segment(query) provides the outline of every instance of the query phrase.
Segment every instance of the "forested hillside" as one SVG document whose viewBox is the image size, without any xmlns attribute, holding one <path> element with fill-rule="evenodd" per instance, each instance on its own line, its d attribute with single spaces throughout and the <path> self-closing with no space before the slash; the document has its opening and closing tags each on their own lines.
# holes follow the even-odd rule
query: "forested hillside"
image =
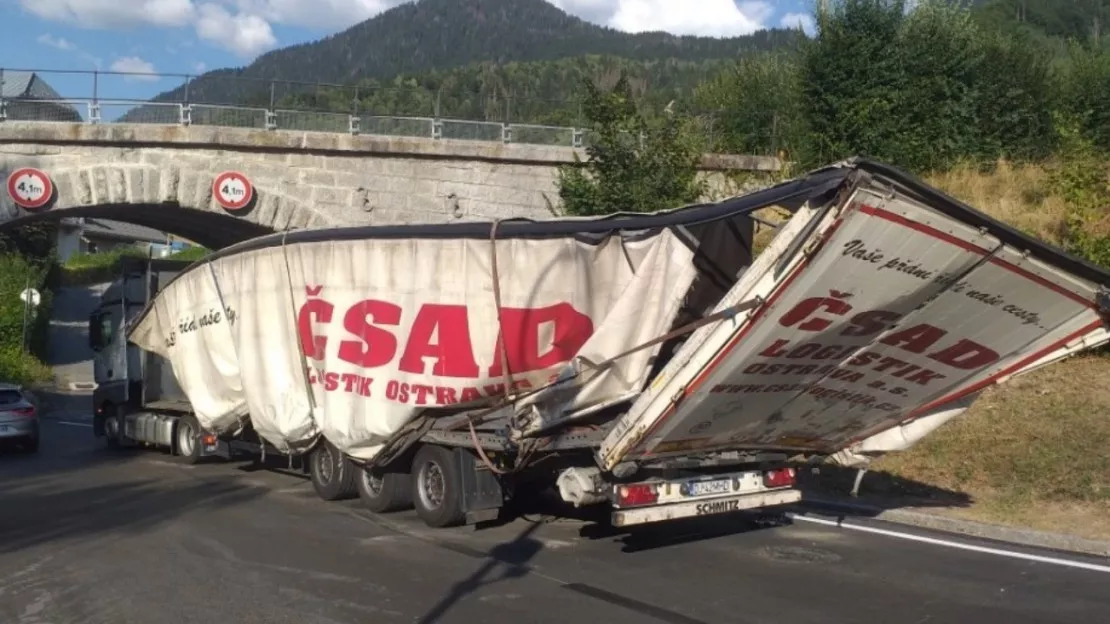
<svg viewBox="0 0 1110 624">
<path fill-rule="evenodd" d="M 976 18 L 984 25 L 1031 32 L 1047 38 L 1064 39 L 1092 39 L 1100 42 L 1105 38 L 1107 25 L 1110 20 L 1110 0 L 982 0 L 975 5 Z"/>
<path fill-rule="evenodd" d="M 447 118 L 523 122 L 570 126 L 582 123 L 579 98 L 584 81 L 611 88 L 623 73 L 628 77 L 634 94 L 645 111 L 658 111 L 672 101 L 688 103 L 696 87 L 732 65 L 732 59 L 689 61 L 670 59 L 639 61 L 610 56 L 580 56 L 556 61 L 512 62 L 503 64 L 479 63 L 451 69 L 399 75 L 387 80 L 366 79 L 350 89 L 321 88 L 286 97 L 278 104 L 283 107 L 344 112 L 352 110 L 354 98 L 358 96 L 358 111 L 366 114 L 438 116 Z"/>
<path fill-rule="evenodd" d="M 444 70 L 469 64 L 549 61 L 586 55 L 606 55 L 641 61 L 671 59 L 694 62 L 710 59 L 730 59 L 753 51 L 768 50 L 796 42 L 802 37 L 798 31 L 774 29 L 734 38 L 681 37 L 663 33 L 630 34 L 598 26 L 572 16 L 543 0 L 421 0 L 399 6 L 344 31 L 315 42 L 292 46 L 265 54 L 245 68 L 212 71 L 192 81 L 187 92 L 191 101 L 215 103 L 237 103 L 247 100 L 269 100 L 269 87 L 262 83 L 252 85 L 243 79 L 267 81 L 276 79 L 312 83 L 352 84 L 364 79 L 389 80 L 398 75 Z M 154 99 L 179 101 L 185 98 L 184 87 L 161 94 Z M 289 94 L 278 91 L 278 99 Z"/>
</svg>

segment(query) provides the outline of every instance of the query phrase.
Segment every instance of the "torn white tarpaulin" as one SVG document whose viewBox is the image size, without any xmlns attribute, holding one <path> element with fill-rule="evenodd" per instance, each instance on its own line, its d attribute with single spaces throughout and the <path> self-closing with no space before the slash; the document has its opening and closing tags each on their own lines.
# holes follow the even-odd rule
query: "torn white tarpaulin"
<svg viewBox="0 0 1110 624">
<path fill-rule="evenodd" d="M 225 255 L 182 274 L 162 291 L 129 335 L 133 343 L 168 358 L 202 425 L 218 432 L 233 426 L 245 412 L 260 435 L 283 450 L 296 450 L 310 444 L 318 432 L 350 454 L 367 459 L 395 432 L 424 408 L 493 402 L 503 394 L 506 373 L 516 391 L 544 386 L 575 356 L 598 362 L 668 331 L 695 276 L 691 249 L 667 229 L 647 236 L 583 241 L 573 237 L 497 240 L 501 309 L 498 315 L 492 288 L 492 243 L 487 240 L 410 238 L 334 241 L 280 245 Z M 643 385 L 655 348 L 627 356 L 588 382 L 561 413 L 635 391 Z"/>
</svg>

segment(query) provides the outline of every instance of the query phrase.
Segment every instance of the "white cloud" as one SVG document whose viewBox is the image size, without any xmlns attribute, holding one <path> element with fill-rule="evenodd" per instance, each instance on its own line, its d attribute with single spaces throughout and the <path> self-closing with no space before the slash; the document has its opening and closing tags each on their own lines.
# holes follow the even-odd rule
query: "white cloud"
<svg viewBox="0 0 1110 624">
<path fill-rule="evenodd" d="M 197 74 L 203 74 L 207 69 L 207 64 L 204 62 L 196 62 L 193 67 L 193 72 Z"/>
<path fill-rule="evenodd" d="M 258 15 L 240 12 L 232 14 L 223 6 L 212 3 L 205 3 L 198 7 L 199 16 L 195 26 L 198 37 L 213 44 L 231 51 L 240 56 L 250 58 L 274 47 L 278 43 L 269 23 Z"/>
<path fill-rule="evenodd" d="M 195 7 L 192 0 L 145 0 L 140 7 L 144 20 L 153 25 L 166 26 L 180 26 L 188 23 L 194 19 Z"/>
<path fill-rule="evenodd" d="M 110 71 L 132 74 L 155 74 L 156 70 L 152 63 L 135 56 L 126 56 L 115 59 L 110 66 Z M 160 79 L 157 75 L 129 75 L 123 79 L 127 81 L 156 81 Z"/>
<path fill-rule="evenodd" d="M 761 0 L 754 0 L 737 3 L 732 0 L 594 0 L 551 0 L 553 4 L 575 15 L 628 32 L 662 31 L 682 35 L 729 36 L 748 34 L 763 27 L 775 11 L 769 3 Z"/>
<path fill-rule="evenodd" d="M 549 0 L 551 3 L 569 13 L 591 22 L 607 25 L 621 4 L 620 0 Z"/>
<path fill-rule="evenodd" d="M 811 35 L 816 32 L 816 24 L 814 18 L 811 14 L 803 13 L 787 13 L 779 20 L 779 25 L 784 28 L 796 28 L 801 27 L 805 33 Z"/>
<path fill-rule="evenodd" d="M 276 39 L 266 18 L 254 12 L 230 9 L 225 4 L 231 0 L 215 2 L 197 2 L 193 0 L 19 0 L 20 5 L 27 11 L 43 19 L 93 29 L 122 30 L 140 27 L 182 28 L 192 26 L 198 37 L 245 57 L 252 57 L 276 45 Z M 300 7 L 305 15 L 314 14 L 313 2 L 304 0 L 273 0 L 277 3 Z M 322 0 L 332 12 L 345 0 Z M 261 9 L 270 2 L 262 2 L 256 8 Z M 242 0 L 238 0 L 240 4 L 248 4 Z M 280 11 L 272 15 L 279 17 Z"/>
<path fill-rule="evenodd" d="M 142 25 L 148 25 L 164 27 L 177 27 L 187 25 L 192 20 L 194 9 L 192 0 L 133 0 L 129 1 L 111 0 L 19 0 L 20 4 L 25 10 L 46 20 L 66 22 L 88 28 L 126 28 Z"/>
<path fill-rule="evenodd" d="M 60 50 L 73 53 L 85 62 L 90 64 L 99 69 L 102 65 L 101 59 L 83 50 L 68 40 L 60 37 L 54 37 L 48 33 L 44 33 L 35 39 L 40 44 Z"/>
<path fill-rule="evenodd" d="M 101 69 L 103 65 L 103 61 L 100 57 L 96 56 L 84 51 L 80 51 L 78 54 L 82 59 L 92 65 L 97 69 Z"/>
<path fill-rule="evenodd" d="M 260 16 L 270 22 L 303 27 L 319 30 L 334 31 L 341 30 L 377 15 L 383 11 L 401 4 L 408 0 L 235 0 L 236 7 L 243 13 Z"/>
<path fill-rule="evenodd" d="M 77 48 L 72 43 L 65 39 L 60 37 L 56 38 L 47 33 L 45 33 L 36 38 L 38 43 L 64 51 L 73 51 Z"/>
</svg>

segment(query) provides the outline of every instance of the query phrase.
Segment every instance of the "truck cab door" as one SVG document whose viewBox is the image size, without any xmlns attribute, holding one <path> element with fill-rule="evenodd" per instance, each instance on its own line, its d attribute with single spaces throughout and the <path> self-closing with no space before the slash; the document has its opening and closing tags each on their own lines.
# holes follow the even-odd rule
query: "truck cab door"
<svg viewBox="0 0 1110 624">
<path fill-rule="evenodd" d="M 123 358 L 125 351 L 125 340 L 120 331 L 122 316 L 117 306 L 112 306 L 94 311 L 89 317 L 88 345 L 93 352 L 94 381 L 99 384 L 122 380 L 124 371 Z"/>
</svg>

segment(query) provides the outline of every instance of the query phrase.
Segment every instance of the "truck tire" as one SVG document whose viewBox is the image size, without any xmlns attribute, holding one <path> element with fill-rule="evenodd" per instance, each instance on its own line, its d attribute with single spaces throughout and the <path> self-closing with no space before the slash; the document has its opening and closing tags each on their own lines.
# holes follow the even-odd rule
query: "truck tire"
<svg viewBox="0 0 1110 624">
<path fill-rule="evenodd" d="M 369 470 L 352 465 L 357 474 L 356 487 L 363 506 L 371 512 L 381 514 L 404 510 L 413 507 L 411 479 L 408 473 L 389 472 L 375 475 Z"/>
<path fill-rule="evenodd" d="M 174 444 L 173 450 L 179 463 L 191 465 L 196 464 L 202 459 L 200 438 L 201 434 L 201 428 L 196 418 L 190 414 L 179 416 L 175 424 L 173 440 Z"/>
<path fill-rule="evenodd" d="M 352 498 L 357 495 L 356 488 L 355 466 L 333 445 L 325 440 L 312 451 L 310 458 L 310 476 L 314 490 L 320 498 L 326 501 L 334 501 Z"/>
<path fill-rule="evenodd" d="M 462 507 L 462 481 L 457 461 L 452 450 L 434 445 L 424 445 L 417 452 L 413 460 L 411 484 L 412 500 L 418 516 L 430 527 L 441 528 L 462 524 L 465 520 L 465 513 Z"/>
<path fill-rule="evenodd" d="M 105 414 L 103 417 L 103 429 L 105 441 L 107 448 L 113 450 L 118 450 L 122 445 L 122 435 L 123 427 L 122 410 L 118 407 L 110 404 L 105 410 Z"/>
</svg>

